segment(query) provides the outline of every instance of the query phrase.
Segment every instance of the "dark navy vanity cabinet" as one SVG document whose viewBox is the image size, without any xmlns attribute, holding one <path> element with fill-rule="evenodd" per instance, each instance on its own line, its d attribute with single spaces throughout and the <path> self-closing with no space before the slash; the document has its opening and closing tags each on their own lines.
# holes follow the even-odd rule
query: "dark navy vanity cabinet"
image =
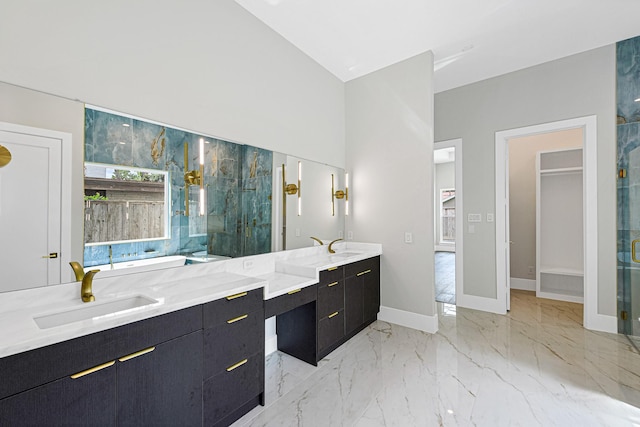
<svg viewBox="0 0 640 427">
<path fill-rule="evenodd" d="M 376 319 L 380 304 L 379 256 L 320 272 L 320 282 L 265 301 L 263 288 L 238 293 L 210 302 L 6 357 L 0 359 L 0 426 L 64 426 L 68 425 L 115 426 L 228 426 L 257 405 L 264 404 L 265 318 L 277 315 L 278 348 L 313 365 Z"/>
</svg>

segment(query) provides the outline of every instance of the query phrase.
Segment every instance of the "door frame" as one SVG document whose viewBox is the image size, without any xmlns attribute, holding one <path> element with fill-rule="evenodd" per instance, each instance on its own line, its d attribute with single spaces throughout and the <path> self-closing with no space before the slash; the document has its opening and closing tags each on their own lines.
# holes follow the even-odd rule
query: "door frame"
<svg viewBox="0 0 640 427">
<path fill-rule="evenodd" d="M 440 149 L 452 147 L 455 149 L 454 164 L 455 162 L 455 185 L 456 197 L 455 201 L 456 215 L 455 261 L 455 280 L 456 306 L 465 306 L 464 287 L 463 274 L 464 270 L 463 255 L 463 230 L 462 226 L 463 222 L 463 171 L 462 148 L 462 138 L 457 138 L 438 142 L 434 142 L 434 151 Z M 434 165 L 434 188 L 435 186 L 435 163 Z M 435 295 L 435 277 L 434 279 L 434 297 Z M 438 220 L 436 215 L 433 220 Z M 435 240 L 434 242 L 434 254 L 435 252 Z"/>
<path fill-rule="evenodd" d="M 509 298 L 507 286 L 508 280 L 506 276 L 510 258 L 508 236 L 509 223 L 508 212 L 508 140 L 514 138 L 578 128 L 583 129 L 583 159 L 584 251 L 584 313 L 583 326 L 588 329 L 615 332 L 616 325 L 611 329 L 607 316 L 599 315 L 597 311 L 598 301 L 598 247 L 597 136 L 597 116 L 588 116 L 495 132 L 495 142 L 496 248 L 496 276 L 497 308 L 505 314 Z"/>
<path fill-rule="evenodd" d="M 61 141 L 61 191 L 60 198 L 61 202 L 60 207 L 60 244 L 59 255 L 61 267 L 60 270 L 60 279 L 59 283 L 65 283 L 73 280 L 72 270 L 63 267 L 73 260 L 71 258 L 72 205 L 72 135 L 69 133 L 27 126 L 0 121 L 0 130 L 6 132 L 53 139 Z"/>
</svg>

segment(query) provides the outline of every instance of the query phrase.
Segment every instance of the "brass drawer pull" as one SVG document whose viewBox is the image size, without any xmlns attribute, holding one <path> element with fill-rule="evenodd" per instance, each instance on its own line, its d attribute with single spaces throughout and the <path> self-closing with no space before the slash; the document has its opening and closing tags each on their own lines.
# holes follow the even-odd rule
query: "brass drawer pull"
<svg viewBox="0 0 640 427">
<path fill-rule="evenodd" d="M 296 289 L 288 292 L 289 296 L 290 295 L 300 292 L 302 289 L 300 288 L 298 289 Z"/>
<path fill-rule="evenodd" d="M 228 320 L 227 321 L 228 324 L 231 324 L 236 322 L 247 318 L 248 316 L 248 314 L 244 314 L 244 315 L 239 316 L 235 318 Z"/>
<path fill-rule="evenodd" d="M 335 281 L 337 282 L 335 282 L 328 284 L 328 287 L 331 287 L 336 285 L 340 282 Z"/>
<path fill-rule="evenodd" d="M 227 368 L 226 369 L 227 372 L 230 372 L 243 365 L 247 363 L 249 359 L 245 359 Z"/>
<path fill-rule="evenodd" d="M 94 367 L 78 373 L 71 375 L 72 380 L 73 379 L 77 379 L 84 376 L 98 371 L 109 367 L 115 364 L 115 360 Z"/>
<path fill-rule="evenodd" d="M 246 296 L 249 293 L 247 292 L 244 292 L 236 294 L 229 296 L 225 298 L 230 301 L 231 300 L 242 297 Z"/>
<path fill-rule="evenodd" d="M 155 347 L 151 347 L 144 349 L 126 356 L 124 356 L 118 359 L 118 361 L 123 362 L 127 361 L 134 358 L 151 352 L 155 350 Z"/>
<path fill-rule="evenodd" d="M 337 311 L 333 313 L 329 315 L 328 314 L 328 318 L 332 318 L 338 315 L 340 313 Z"/>
<path fill-rule="evenodd" d="M 368 269 L 368 270 L 358 273 L 357 272 L 357 276 L 361 276 L 363 275 L 371 272 L 371 269 Z"/>
<path fill-rule="evenodd" d="M 331 267 L 326 270 L 328 271 L 333 271 L 338 269 L 338 267 Z"/>
</svg>

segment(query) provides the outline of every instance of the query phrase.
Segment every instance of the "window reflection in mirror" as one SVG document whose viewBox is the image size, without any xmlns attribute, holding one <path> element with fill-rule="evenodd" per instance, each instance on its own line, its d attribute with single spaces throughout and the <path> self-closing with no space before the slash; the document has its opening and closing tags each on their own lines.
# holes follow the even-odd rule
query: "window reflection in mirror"
<svg viewBox="0 0 640 427">
<path fill-rule="evenodd" d="M 86 246 L 136 241 L 169 239 L 169 180 L 167 171 L 91 163 L 85 163 L 85 198 L 84 242 Z"/>
</svg>

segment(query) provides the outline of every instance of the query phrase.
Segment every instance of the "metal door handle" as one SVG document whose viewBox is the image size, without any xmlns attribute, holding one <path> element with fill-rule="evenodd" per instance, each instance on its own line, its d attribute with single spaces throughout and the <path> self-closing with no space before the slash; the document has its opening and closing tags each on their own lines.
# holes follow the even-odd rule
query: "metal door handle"
<svg viewBox="0 0 640 427">
<path fill-rule="evenodd" d="M 640 261 L 636 256 L 636 245 L 639 241 L 640 243 L 640 239 L 636 239 L 632 241 L 631 246 L 632 260 L 637 263 L 640 263 Z"/>
<path fill-rule="evenodd" d="M 54 259 L 58 257 L 58 253 L 57 253 L 53 252 L 55 253 L 51 253 L 48 255 L 42 256 L 42 258 L 50 259 Z"/>
</svg>

